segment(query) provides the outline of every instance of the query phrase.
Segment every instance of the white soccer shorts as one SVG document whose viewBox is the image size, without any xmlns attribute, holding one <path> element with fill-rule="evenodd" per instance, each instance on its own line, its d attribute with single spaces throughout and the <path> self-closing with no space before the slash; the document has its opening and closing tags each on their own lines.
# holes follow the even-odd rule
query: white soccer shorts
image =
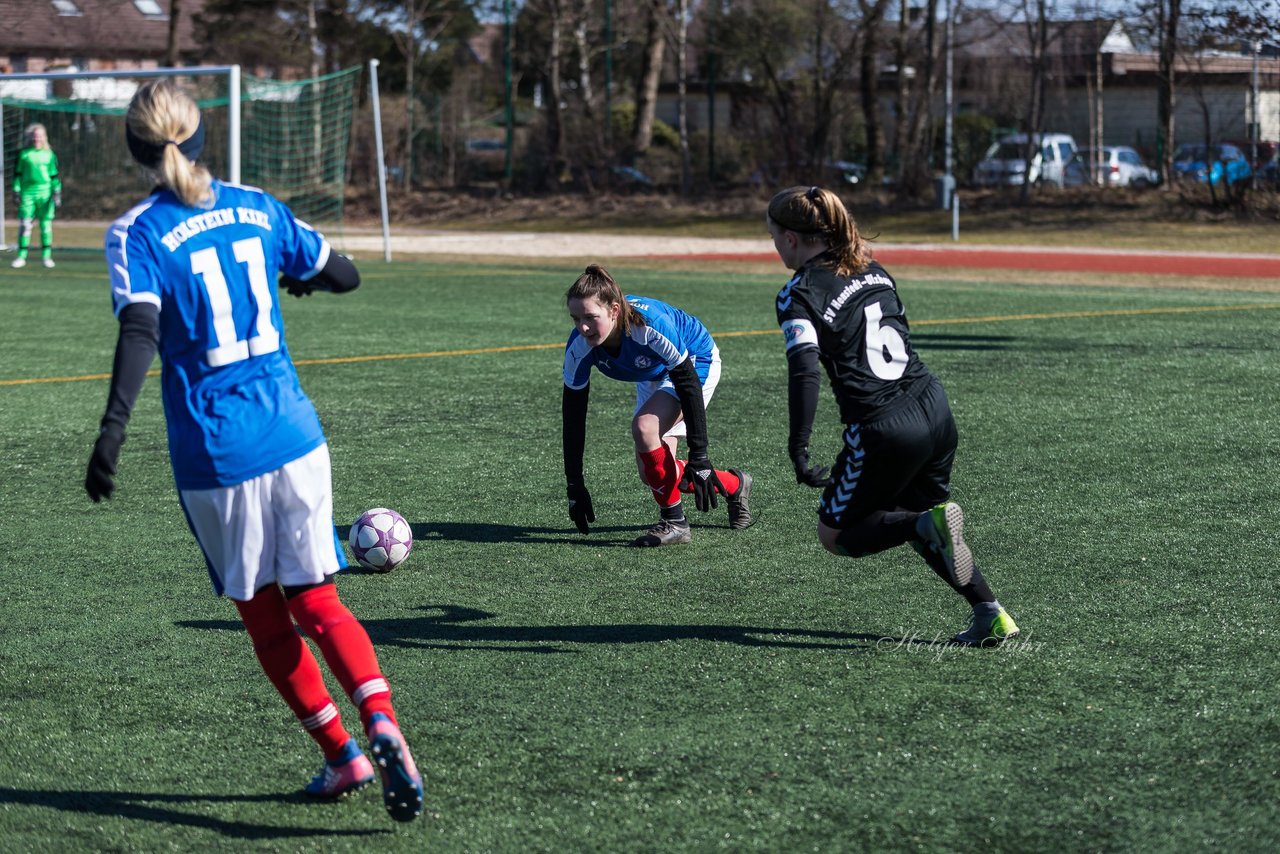
<svg viewBox="0 0 1280 854">
<path fill-rule="evenodd" d="M 346 565 L 333 523 L 331 464 L 326 444 L 274 471 L 233 486 L 203 490 L 179 490 L 180 499 L 191 528 L 204 554 L 216 594 L 247 602 L 257 590 L 273 582 L 287 586 L 317 584 Z"/>
<path fill-rule="evenodd" d="M 712 398 L 721 375 L 721 361 L 718 347 L 713 347 L 711 359 L 700 364 L 695 361 L 695 368 L 702 382 L 702 391 L 704 406 L 708 406 Z M 679 399 L 669 375 L 664 375 L 661 381 L 656 380 L 638 383 L 636 391 L 637 401 L 633 415 L 638 413 L 651 396 L 660 391 Z M 664 434 L 664 437 L 684 438 L 687 434 L 685 422 L 683 418 Z"/>
</svg>

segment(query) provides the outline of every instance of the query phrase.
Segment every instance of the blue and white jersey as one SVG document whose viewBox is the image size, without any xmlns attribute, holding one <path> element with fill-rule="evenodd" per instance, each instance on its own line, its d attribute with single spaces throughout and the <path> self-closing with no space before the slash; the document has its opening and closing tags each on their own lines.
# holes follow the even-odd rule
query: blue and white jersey
<svg viewBox="0 0 1280 854">
<path fill-rule="evenodd" d="M 692 356 L 697 366 L 710 363 L 715 346 L 711 334 L 697 318 L 658 300 L 627 294 L 626 301 L 644 317 L 646 325 L 633 327 L 629 335 L 623 336 L 619 353 L 614 357 L 602 347 L 593 347 L 583 339 L 577 329 L 573 330 L 566 345 L 563 373 L 564 384 L 573 390 L 581 389 L 589 383 L 589 373 L 593 365 L 604 375 L 618 380 L 635 383 L 647 382 L 664 377 L 668 371 Z"/>
<path fill-rule="evenodd" d="M 287 207 L 262 190 L 213 181 L 213 204 L 189 208 L 167 189 L 159 189 L 113 223 L 106 233 L 105 247 L 115 314 L 134 303 L 149 303 L 159 308 L 162 391 L 171 460 L 178 489 L 207 489 L 237 484 L 277 469 L 319 447 L 325 440 L 315 409 L 302 390 L 284 340 L 276 277 L 281 272 L 303 280 L 316 276 L 329 259 L 330 246 L 321 235 L 295 217 Z"/>
</svg>

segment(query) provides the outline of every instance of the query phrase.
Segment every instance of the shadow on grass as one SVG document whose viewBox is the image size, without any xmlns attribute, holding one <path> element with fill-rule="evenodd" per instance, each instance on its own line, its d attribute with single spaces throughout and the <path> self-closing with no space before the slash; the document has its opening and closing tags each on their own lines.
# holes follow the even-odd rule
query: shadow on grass
<svg viewBox="0 0 1280 854">
<path fill-rule="evenodd" d="M 922 333 L 912 331 L 911 338 L 913 344 L 918 344 L 927 349 L 946 350 L 982 351 L 1002 350 L 1018 339 L 1014 336 L 976 335 L 937 333 Z"/>
<path fill-rule="evenodd" d="M 651 624 L 600 624 L 533 626 L 486 626 L 473 624 L 496 617 L 494 613 L 455 605 L 421 605 L 417 610 L 438 613 L 401 619 L 361 620 L 375 644 L 418 649 L 467 650 L 543 653 L 569 653 L 568 644 L 636 644 L 678 641 L 712 641 L 754 647 L 809 649 L 833 649 L 862 652 L 905 644 L 911 639 L 897 637 L 806 628 L 723 625 Z M 218 620 L 178 621 L 180 627 L 204 630 L 243 630 L 240 622 Z"/>
<path fill-rule="evenodd" d="M 45 807 L 73 813 L 90 814 L 210 830 L 232 838 L 255 840 L 367 835 L 393 833 L 390 829 L 362 830 L 309 827 L 291 827 L 227 820 L 212 816 L 189 813 L 173 807 L 157 804 L 190 805 L 216 803 L 293 803 L 305 805 L 318 804 L 297 793 L 290 795 L 212 795 L 74 790 L 41 790 L 0 787 L 0 805 L 12 804 Z"/>
<path fill-rule="evenodd" d="M 473 523 L 417 522 L 410 525 L 415 543 L 430 541 L 448 541 L 482 543 L 527 543 L 563 544 L 602 548 L 631 547 L 632 541 L 644 531 L 635 526 L 591 526 L 591 535 L 581 535 L 569 523 L 559 528 L 526 527 L 478 522 Z M 339 537 L 344 543 L 349 537 L 350 525 L 337 525 L 336 530 Z M 353 566 L 348 570 L 360 574 L 361 568 Z M 618 534 L 624 534 L 622 539 L 606 538 Z M 695 531 L 699 526 L 695 517 L 693 526 Z"/>
</svg>

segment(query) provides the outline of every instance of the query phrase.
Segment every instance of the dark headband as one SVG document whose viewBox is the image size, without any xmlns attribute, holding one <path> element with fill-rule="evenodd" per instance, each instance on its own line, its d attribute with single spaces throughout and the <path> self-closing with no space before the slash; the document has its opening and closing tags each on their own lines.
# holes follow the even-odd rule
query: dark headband
<svg viewBox="0 0 1280 854">
<path fill-rule="evenodd" d="M 205 130 L 202 115 L 194 132 L 187 139 L 180 142 L 169 140 L 158 142 L 152 142 L 135 135 L 126 121 L 126 141 L 133 158 L 142 166 L 154 169 L 162 162 L 165 146 L 174 145 L 189 160 L 194 161 L 198 159 L 204 144 Z"/>
</svg>

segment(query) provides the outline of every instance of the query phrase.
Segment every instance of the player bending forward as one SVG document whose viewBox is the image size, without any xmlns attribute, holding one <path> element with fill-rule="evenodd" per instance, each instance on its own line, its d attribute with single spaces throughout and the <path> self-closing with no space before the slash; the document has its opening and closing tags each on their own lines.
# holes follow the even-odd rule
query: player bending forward
<svg viewBox="0 0 1280 854">
<path fill-rule="evenodd" d="M 720 374 L 720 354 L 708 330 L 698 319 L 658 300 L 623 293 L 608 272 L 598 265 L 590 265 L 566 293 L 566 303 L 574 325 L 566 346 L 563 371 L 563 443 L 569 514 L 581 533 L 586 534 L 596 515 L 582 475 L 591 366 L 606 376 L 638 385 L 632 433 L 640 476 L 659 506 L 660 520 L 632 543 L 636 546 L 661 546 L 690 542 L 692 531 L 683 510 L 681 492 L 693 492 L 698 510 L 705 512 L 717 506 L 717 494 L 726 496 L 730 528 L 743 530 L 753 522 L 748 503 L 752 482 L 750 473 L 734 469 L 715 471 L 709 460 L 705 407 L 714 393 Z M 679 437 L 688 434 L 688 461 L 675 459 Z"/>
<path fill-rule="evenodd" d="M 994 597 L 963 538 L 963 516 L 960 505 L 947 501 L 958 435 L 943 385 L 911 349 L 906 315 L 892 278 L 870 255 L 870 250 L 838 196 L 818 187 L 792 187 L 773 196 L 765 219 L 781 261 L 796 273 L 776 297 L 777 318 L 784 336 L 789 372 L 790 454 L 799 483 L 824 489 L 819 507 L 818 539 L 831 553 L 858 558 L 907 543 L 973 608 L 970 627 L 955 636 L 955 643 L 991 646 L 1019 633 L 1017 625 Z M 819 364 L 825 367 L 846 428 L 833 473 L 810 464 L 808 448 L 820 384 Z"/>
<path fill-rule="evenodd" d="M 222 183 L 197 164 L 205 132 L 197 104 L 168 81 L 151 81 L 138 89 L 126 116 L 126 141 L 135 161 L 156 173 L 158 189 L 112 224 L 105 241 L 114 308 L 120 327 L 107 406 L 84 483 L 93 501 L 111 497 L 124 429 L 157 348 L 163 363 L 161 379 L 171 461 L 182 507 L 206 559 L 215 592 L 234 600 L 263 670 L 325 756 L 324 766 L 304 791 L 318 798 L 341 798 L 373 781 L 373 765 L 345 728 L 314 656 L 294 624 L 316 643 L 336 680 L 357 707 L 382 778 L 385 806 L 395 821 L 410 821 L 422 811 L 423 785 L 399 728 L 388 685 L 366 631 L 341 601 L 332 577 L 345 564 L 333 526 L 330 454 L 315 410 L 303 391 L 285 344 L 276 283 L 279 273 L 297 297 L 318 289 L 345 293 L 360 284 L 356 268 L 278 201 L 260 190 Z"/>
</svg>

